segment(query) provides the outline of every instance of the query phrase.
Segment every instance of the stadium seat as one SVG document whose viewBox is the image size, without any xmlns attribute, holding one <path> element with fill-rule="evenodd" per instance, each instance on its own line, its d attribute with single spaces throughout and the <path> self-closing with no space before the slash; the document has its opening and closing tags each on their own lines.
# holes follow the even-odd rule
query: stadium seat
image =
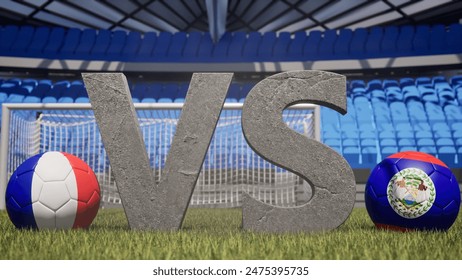
<svg viewBox="0 0 462 280">
<path fill-rule="evenodd" d="M 441 160 L 450 167 L 457 168 L 458 168 L 462 167 L 462 163 L 460 161 L 460 156 L 458 157 L 456 150 L 454 146 L 444 146 L 438 148 L 438 158 Z"/>
<path fill-rule="evenodd" d="M 407 102 L 407 107 L 409 118 L 411 123 L 416 125 L 420 123 L 427 122 L 428 120 L 425 111 L 424 105 L 419 101 L 412 100 L 412 101 Z"/>
<path fill-rule="evenodd" d="M 421 102 L 421 96 L 419 91 L 415 85 L 409 85 L 402 87 L 403 99 L 404 102 L 408 104 L 411 101 Z"/>
<path fill-rule="evenodd" d="M 429 44 L 429 48 L 431 53 L 434 54 L 438 54 L 445 53 L 448 51 L 446 35 L 446 28 L 444 25 L 438 24 L 440 25 L 436 25 L 432 26 L 430 35 Z"/>
<path fill-rule="evenodd" d="M 79 43 L 82 32 L 80 29 L 75 28 L 71 28 L 67 30 L 66 35 L 63 41 L 63 46 L 61 47 L 59 57 L 62 58 L 72 58 Z"/>
<path fill-rule="evenodd" d="M 9 54 L 15 56 L 25 56 L 27 48 L 31 45 L 32 40 L 34 36 L 35 30 L 35 28 L 31 26 L 21 26 L 17 35 L 16 39 L 12 45 Z"/>
<path fill-rule="evenodd" d="M 303 48 L 303 55 L 306 59 L 311 60 L 315 60 L 317 59 L 318 51 L 322 35 L 321 31 L 316 30 L 309 32 L 309 35 L 308 35 Z"/>
<path fill-rule="evenodd" d="M 211 54 L 213 50 L 214 44 L 211 37 L 209 33 L 204 33 L 200 42 L 199 48 L 198 51 L 198 58 L 202 61 L 203 61 L 207 62 L 212 61 Z"/>
<path fill-rule="evenodd" d="M 228 53 L 230 45 L 232 41 L 232 33 L 228 32 L 226 32 L 214 46 L 212 54 L 214 61 L 220 62 L 227 61 L 229 57 L 228 58 Z"/>
<path fill-rule="evenodd" d="M 350 29 L 340 29 L 338 37 L 336 41 L 335 40 L 334 49 L 334 54 L 336 58 L 340 59 L 349 58 L 350 52 L 350 43 L 352 41 L 353 35 L 353 31 Z"/>
<path fill-rule="evenodd" d="M 446 37 L 448 50 L 452 53 L 461 53 L 462 51 L 462 25 L 458 23 L 454 23 L 456 24 L 452 24 L 449 26 L 449 30 Z"/>
<path fill-rule="evenodd" d="M 122 51 L 126 43 L 127 35 L 126 31 L 118 30 L 112 33 L 112 37 L 108 48 L 107 49 L 106 54 L 106 58 L 109 60 L 121 60 L 121 57 Z"/>
<path fill-rule="evenodd" d="M 157 34 L 154 32 L 148 32 L 146 33 L 145 33 L 139 47 L 138 52 L 136 56 L 136 61 L 150 61 L 152 53 L 157 41 Z"/>
<path fill-rule="evenodd" d="M 382 159 L 383 159 L 389 156 L 398 152 L 398 147 L 394 146 L 385 146 L 387 147 L 382 147 L 381 152 Z"/>
<path fill-rule="evenodd" d="M 389 26 L 384 28 L 384 34 L 382 39 L 381 48 L 381 56 L 389 56 L 393 57 L 396 56 L 396 47 L 398 36 L 399 35 L 398 28 L 395 26 Z"/>
<path fill-rule="evenodd" d="M 361 168 L 362 166 L 360 158 L 360 151 L 358 147 L 345 147 L 343 150 L 343 155 L 348 162 L 352 168 Z"/>
<path fill-rule="evenodd" d="M 371 169 L 375 167 L 377 163 L 378 157 L 377 149 L 376 147 L 368 146 L 370 147 L 366 147 L 362 148 L 362 153 L 361 151 L 362 157 L 362 167 L 371 168 Z"/>
<path fill-rule="evenodd" d="M 10 53 L 11 47 L 16 40 L 19 32 L 19 30 L 18 26 L 13 25 L 9 25 L 4 27 L 0 30 L 0 54 L 5 55 L 9 55 Z"/>
<path fill-rule="evenodd" d="M 365 45 L 365 53 L 366 53 L 368 57 L 379 57 L 381 54 L 381 46 L 383 35 L 383 29 L 384 28 L 375 26 L 371 28 L 366 40 Z"/>
<path fill-rule="evenodd" d="M 86 29 L 82 31 L 81 39 L 75 50 L 75 57 L 82 59 L 88 59 L 91 49 L 92 49 L 96 39 L 96 30 L 92 29 Z"/>
<path fill-rule="evenodd" d="M 404 102 L 399 101 L 395 101 L 390 103 L 390 114 L 394 124 L 404 123 L 408 123 L 409 122 L 409 118 L 407 110 L 407 108 Z"/>
<path fill-rule="evenodd" d="M 164 61 L 168 60 L 167 56 L 172 39 L 172 33 L 168 32 L 160 32 L 155 46 L 154 47 L 152 54 L 153 59 L 157 61 Z M 184 44 L 180 47 L 183 48 L 186 38 L 186 34 L 180 32 L 178 36 L 177 37 L 177 43 L 182 44 Z M 174 56 L 170 57 L 174 61 L 178 61 L 181 59 L 178 57 L 172 57 Z M 179 54 L 182 51 L 178 51 Z"/>
<path fill-rule="evenodd" d="M 46 27 L 38 27 L 36 29 L 31 42 L 34 42 L 25 47 L 27 48 L 26 52 L 27 56 L 39 57 L 42 56 L 42 53 L 45 46 L 49 39 L 50 33 L 50 28 Z"/>
<path fill-rule="evenodd" d="M 349 46 L 349 52 L 351 56 L 351 58 L 357 58 L 361 59 L 366 57 L 365 54 L 365 47 L 368 34 L 367 30 L 364 28 L 357 28 L 353 33 L 353 34 L 350 45 Z"/>
<path fill-rule="evenodd" d="M 243 48 L 247 39 L 247 34 L 244 32 L 234 32 L 232 38 L 228 51 L 228 54 L 229 58 L 237 61 L 241 61 L 242 60 L 242 56 Z"/>
<path fill-rule="evenodd" d="M 293 40 L 291 40 L 289 44 L 288 49 L 287 57 L 291 59 L 292 60 L 301 60 L 303 56 L 303 53 L 305 42 L 307 39 L 307 35 L 305 31 L 299 31 L 295 32 Z"/>
<path fill-rule="evenodd" d="M 273 54 L 273 50 L 276 43 L 276 33 L 274 32 L 265 32 L 261 38 L 261 42 L 258 47 L 257 54 L 259 60 L 262 61 L 267 61 L 272 59 Z"/>
<path fill-rule="evenodd" d="M 278 61 L 283 61 L 287 59 L 288 57 L 290 60 L 294 60 L 297 58 L 290 58 L 293 56 L 298 56 L 301 54 L 302 48 L 299 48 L 297 53 L 288 52 L 291 41 L 293 41 L 291 38 L 291 34 L 288 32 L 280 32 L 278 36 L 275 44 L 273 50 L 273 60 Z M 301 39 L 297 38 L 297 32 L 295 35 L 295 39 L 293 40 L 299 40 Z M 302 46 L 299 42 L 296 43 L 300 46 L 298 47 Z"/>
<path fill-rule="evenodd" d="M 64 40 L 65 32 L 64 28 L 58 27 L 52 27 L 51 30 L 50 36 L 43 50 L 43 54 L 45 58 L 56 58 L 59 50 L 62 45 Z"/>
<path fill-rule="evenodd" d="M 248 36 L 247 40 L 244 45 L 242 55 L 245 60 L 249 60 L 260 61 L 257 55 L 260 44 L 262 37 L 260 33 L 258 32 L 250 32 Z"/>
<path fill-rule="evenodd" d="M 188 37 L 184 45 L 183 54 L 183 60 L 188 61 L 195 61 L 197 58 L 198 50 L 202 36 L 202 32 L 188 32 Z"/>
<path fill-rule="evenodd" d="M 399 56 L 406 56 L 413 55 L 413 48 L 414 32 L 414 28 L 415 27 L 406 25 L 407 26 L 401 26 L 399 30 L 399 33 L 396 44 L 397 54 Z"/>
<path fill-rule="evenodd" d="M 112 32 L 108 30 L 99 30 L 97 35 L 96 38 L 95 43 L 90 53 L 90 55 L 92 59 L 102 60 L 106 60 L 106 53 L 108 48 L 111 41 Z"/>
<path fill-rule="evenodd" d="M 317 59 L 334 59 L 334 46 L 337 39 L 337 30 L 333 29 L 328 30 L 324 31 L 323 36 L 319 43 L 318 51 L 318 55 Z"/>
<path fill-rule="evenodd" d="M 426 54 L 429 52 L 430 46 L 430 27 L 427 25 L 418 25 L 416 29 L 415 35 L 413 39 L 413 50 L 414 50 L 413 54 L 416 55 L 421 55 Z"/>
<path fill-rule="evenodd" d="M 140 47 L 141 41 L 141 36 L 140 32 L 132 31 L 128 33 L 128 35 L 125 44 L 122 49 L 121 54 L 121 60 L 124 61 L 128 61 L 133 60 L 136 56 Z"/>
</svg>

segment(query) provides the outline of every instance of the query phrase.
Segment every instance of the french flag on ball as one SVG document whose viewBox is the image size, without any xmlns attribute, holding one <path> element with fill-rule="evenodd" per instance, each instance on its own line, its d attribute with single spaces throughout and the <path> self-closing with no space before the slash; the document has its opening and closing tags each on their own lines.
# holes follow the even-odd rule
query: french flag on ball
<svg viewBox="0 0 462 280">
<path fill-rule="evenodd" d="M 29 158 L 18 167 L 11 177 L 7 186 L 5 199 L 8 214 L 14 225 L 18 228 L 57 229 L 82 228 L 88 228 L 92 222 L 98 211 L 100 202 L 100 188 L 96 177 L 93 171 L 84 161 L 73 155 L 61 152 L 46 152 Z"/>
</svg>

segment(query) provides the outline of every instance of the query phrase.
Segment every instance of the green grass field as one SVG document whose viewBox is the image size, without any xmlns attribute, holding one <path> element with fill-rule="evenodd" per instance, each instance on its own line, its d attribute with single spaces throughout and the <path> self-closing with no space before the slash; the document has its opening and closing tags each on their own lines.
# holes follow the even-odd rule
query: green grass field
<svg viewBox="0 0 462 280">
<path fill-rule="evenodd" d="M 310 234 L 262 234 L 243 231 L 240 227 L 241 223 L 241 209 L 189 209 L 182 231 L 167 233 L 163 232 L 129 231 L 122 209 L 101 210 L 89 230 L 47 231 L 16 230 L 9 220 L 5 211 L 0 211 L 0 259 L 324 259 L 462 259 L 462 219 L 460 215 L 454 226 L 447 232 L 409 232 L 405 233 L 379 230 L 375 229 L 365 210 L 360 208 L 354 210 L 349 219 L 339 228 L 331 232 Z"/>
</svg>

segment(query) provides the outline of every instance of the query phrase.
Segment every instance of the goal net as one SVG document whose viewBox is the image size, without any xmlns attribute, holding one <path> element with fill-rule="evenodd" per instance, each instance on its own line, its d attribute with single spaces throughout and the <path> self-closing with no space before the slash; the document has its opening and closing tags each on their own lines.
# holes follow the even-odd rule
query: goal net
<svg viewBox="0 0 462 280">
<path fill-rule="evenodd" d="M 21 163 L 35 154 L 50 151 L 60 151 L 73 154 L 81 158 L 91 166 L 97 176 L 102 192 L 102 207 L 112 207 L 122 204 L 111 172 L 111 168 L 90 104 L 5 104 L 2 123 L 2 139 L 1 164 L 5 170 L 1 170 L 3 194 L 8 178 Z M 208 151 L 191 200 L 191 206 L 218 207 L 233 207 L 240 206 L 242 192 L 247 192 L 255 198 L 270 204 L 281 206 L 294 206 L 302 204 L 311 198 L 311 188 L 297 176 L 265 161 L 253 152 L 244 139 L 241 126 L 241 112 L 242 104 L 225 104 Z M 160 180 L 165 162 L 181 111 L 182 103 L 166 104 L 157 103 L 155 104 L 134 104 L 137 111 L 141 131 L 143 135 L 152 170 L 157 182 Z M 319 138 L 319 107 L 312 105 L 305 104 L 292 107 L 284 111 L 283 118 L 289 127 L 310 138 Z"/>
</svg>

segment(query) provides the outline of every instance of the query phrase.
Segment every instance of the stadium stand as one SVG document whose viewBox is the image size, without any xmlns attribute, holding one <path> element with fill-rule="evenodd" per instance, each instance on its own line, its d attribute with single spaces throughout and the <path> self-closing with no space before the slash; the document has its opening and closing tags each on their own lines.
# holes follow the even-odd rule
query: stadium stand
<svg viewBox="0 0 462 280">
<path fill-rule="evenodd" d="M 383 158 L 398 151 L 409 150 L 418 150 L 433 154 L 442 159 L 452 168 L 462 168 L 462 132 L 462 76 L 456 75 L 447 78 L 443 76 L 406 78 L 398 80 L 349 80 L 347 89 L 348 113 L 344 117 L 329 108 L 322 107 L 322 141 L 344 155 L 353 168 L 371 168 Z M 66 80 L 58 81 L 11 78 L 0 80 L 0 103 L 77 103 L 88 102 L 88 98 L 82 80 L 70 81 Z M 134 102 L 184 102 L 188 84 L 183 82 L 141 82 L 130 85 Z M 233 83 L 229 90 L 226 102 L 243 102 L 254 83 Z"/>
<path fill-rule="evenodd" d="M 71 59 L 133 62 L 137 61 L 150 62 L 237 62 L 323 60 L 414 56 L 462 53 L 462 24 L 453 24 L 449 26 L 438 25 L 396 26 L 350 29 L 333 29 L 324 31 L 298 32 L 292 36 L 286 32 L 278 34 L 274 32 L 239 32 L 225 33 L 217 44 L 213 43 L 210 34 L 197 32 L 160 33 L 148 32 L 144 34 L 134 31 L 127 32 L 119 30 L 117 31 L 53 27 L 40 27 L 7 25 L 0 28 L 0 56 L 45 58 L 52 59 Z"/>
</svg>

